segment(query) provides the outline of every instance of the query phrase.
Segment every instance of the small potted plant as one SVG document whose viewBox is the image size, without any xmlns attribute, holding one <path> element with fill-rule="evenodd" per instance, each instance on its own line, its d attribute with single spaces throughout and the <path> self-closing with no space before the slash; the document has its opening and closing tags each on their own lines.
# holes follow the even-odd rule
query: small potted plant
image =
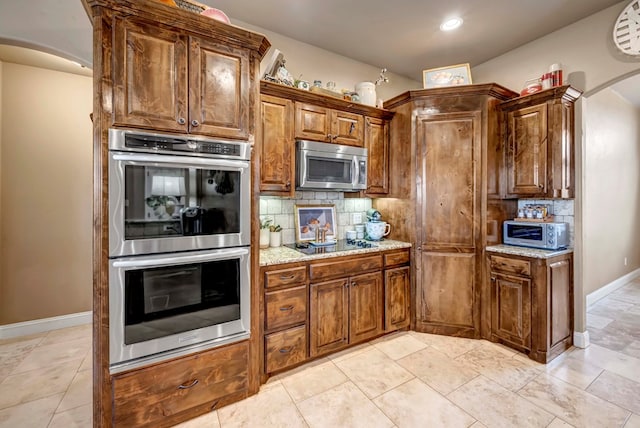
<svg viewBox="0 0 640 428">
<path fill-rule="evenodd" d="M 282 229 L 280 225 L 272 225 L 269 227 L 270 233 L 269 246 L 273 247 L 277 247 L 281 246 L 281 233 Z"/>
<path fill-rule="evenodd" d="M 260 233 L 259 246 L 261 249 L 268 248 L 270 244 L 270 227 L 273 219 L 264 218 L 260 220 Z"/>
</svg>

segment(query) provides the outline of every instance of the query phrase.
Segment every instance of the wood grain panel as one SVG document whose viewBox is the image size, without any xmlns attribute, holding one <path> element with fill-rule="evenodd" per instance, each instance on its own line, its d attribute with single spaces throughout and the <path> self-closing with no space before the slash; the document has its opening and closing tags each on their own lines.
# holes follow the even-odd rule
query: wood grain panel
<svg viewBox="0 0 640 428">
<path fill-rule="evenodd" d="M 318 141 L 327 141 L 331 122 L 330 110 L 319 106 L 295 102 L 295 138 L 308 139 Z"/>
<path fill-rule="evenodd" d="M 531 349 L 531 318 L 532 314 L 531 287 L 531 282 L 530 278 L 516 277 L 500 274 L 492 274 L 491 282 L 493 287 L 492 296 L 492 334 L 500 338 L 527 349 Z"/>
<path fill-rule="evenodd" d="M 475 284 L 476 274 L 476 255 L 472 253 L 429 253 L 423 252 L 420 263 L 422 286 L 417 290 L 419 306 L 417 310 L 418 322 L 425 323 L 433 323 L 452 326 L 465 327 L 474 327 L 474 315 L 476 310 Z"/>
<path fill-rule="evenodd" d="M 356 343 L 373 337 L 381 333 L 383 329 L 383 293 L 382 272 L 354 276 L 350 278 L 349 291 L 350 319 L 350 343 Z"/>
<path fill-rule="evenodd" d="M 408 327 L 410 323 L 410 266 L 403 267 L 385 270 L 385 289 L 384 293 L 385 301 L 385 331 L 391 331 L 403 328 Z"/>
<path fill-rule="evenodd" d="M 273 270 L 265 272 L 264 277 L 264 284 L 265 288 L 271 288 L 295 285 L 306 281 L 307 277 L 307 266 L 299 266 L 297 267 L 291 267 L 283 269 Z"/>
<path fill-rule="evenodd" d="M 266 369 L 267 373 L 275 372 L 302 362 L 306 359 L 307 340 L 306 330 L 306 326 L 303 325 L 265 336 L 265 347 Z"/>
<path fill-rule="evenodd" d="M 366 191 L 367 195 L 386 195 L 389 191 L 389 125 L 387 121 L 367 117 L 365 120 L 365 134 L 364 141 L 368 154 L 367 187 Z"/>
<path fill-rule="evenodd" d="M 260 171 L 260 192 L 283 196 L 291 196 L 294 192 L 294 153 L 295 143 L 293 135 L 293 102 L 285 99 L 262 95 L 261 102 L 262 137 Z"/>
<path fill-rule="evenodd" d="M 422 243 L 430 248 L 438 246 L 475 248 L 477 236 L 477 192 L 480 152 L 480 116 L 479 112 L 432 115 L 419 117 L 421 153 L 421 177 L 422 185 L 420 191 L 423 198 L 421 214 L 423 225 Z"/>
<path fill-rule="evenodd" d="M 305 285 L 297 287 L 265 293 L 265 330 L 269 331 L 305 322 L 307 317 L 307 287 Z"/>
<path fill-rule="evenodd" d="M 338 261 L 322 262 L 315 262 L 310 265 L 309 270 L 309 275 L 311 280 L 316 281 L 333 278 L 348 277 L 354 273 L 362 273 L 377 270 L 381 270 L 383 265 L 382 260 L 382 255 L 378 254 L 369 256 L 358 256 L 351 259 Z"/>
<path fill-rule="evenodd" d="M 364 145 L 364 119 L 362 115 L 352 113 L 338 110 L 333 110 L 331 113 L 331 125 L 330 129 L 331 139 L 330 139 L 333 143 L 363 147 Z"/>
<path fill-rule="evenodd" d="M 530 276 L 531 274 L 531 263 L 529 260 L 525 260 L 502 256 L 494 255 L 490 255 L 490 267 L 492 271 L 497 271 L 519 275 Z"/>
<path fill-rule="evenodd" d="M 163 418 L 173 416 L 205 403 L 213 407 L 217 405 L 216 401 L 225 396 L 247 389 L 248 341 L 232 345 L 126 373 L 113 376 L 114 421 L 116 426 L 154 426 Z"/>
<path fill-rule="evenodd" d="M 384 264 L 385 268 L 406 264 L 410 263 L 410 253 L 409 249 L 404 249 L 404 250 L 386 253 L 383 255 L 384 259 Z"/>
<path fill-rule="evenodd" d="M 529 196 L 543 195 L 546 193 L 547 175 L 547 109 L 546 104 L 542 104 L 507 112 L 508 145 L 507 150 L 507 193 L 516 195 Z"/>
<path fill-rule="evenodd" d="M 121 125 L 182 132 L 187 131 L 187 44 L 185 35 L 163 29 L 152 23 L 137 19 L 117 19 L 114 31 L 114 62 L 115 66 L 114 81 L 114 123 Z M 185 119 L 182 124 L 179 119 Z"/>
<path fill-rule="evenodd" d="M 310 340 L 310 356 L 313 357 L 340 349 L 349 343 L 349 302 L 348 279 L 334 280 L 310 285 L 310 318 L 309 322 Z"/>
<path fill-rule="evenodd" d="M 248 138 L 249 132 L 249 91 L 250 79 L 249 52 L 245 49 L 236 48 L 222 45 L 218 42 L 190 36 L 190 66 L 189 70 L 190 108 L 189 132 L 224 137 L 242 139 Z"/>
<path fill-rule="evenodd" d="M 548 274 L 549 282 L 548 286 L 549 298 L 549 347 L 554 347 L 559 343 L 571 337 L 573 329 L 573 287 L 571 259 L 566 259 L 550 263 L 548 269 Z"/>
</svg>

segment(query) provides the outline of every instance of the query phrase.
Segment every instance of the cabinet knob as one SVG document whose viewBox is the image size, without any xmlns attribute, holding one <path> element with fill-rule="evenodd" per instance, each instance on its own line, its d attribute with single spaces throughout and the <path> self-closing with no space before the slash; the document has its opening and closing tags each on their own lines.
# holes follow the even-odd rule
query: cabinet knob
<svg viewBox="0 0 640 428">
<path fill-rule="evenodd" d="M 492 282 L 495 282 L 496 281 L 496 277 L 492 277 L 490 278 Z"/>
<path fill-rule="evenodd" d="M 290 189 L 291 183 L 290 181 L 287 181 L 285 187 L 287 188 L 285 189 Z"/>
<path fill-rule="evenodd" d="M 185 118 L 181 117 L 177 119 L 178 124 L 182 125 L 186 124 L 186 122 Z"/>
<path fill-rule="evenodd" d="M 358 285 L 356 282 L 352 282 L 352 286 L 355 287 L 359 286 Z"/>
<path fill-rule="evenodd" d="M 327 139 L 330 141 L 335 137 L 331 134 L 327 134 Z"/>
<path fill-rule="evenodd" d="M 198 127 L 200 124 L 200 122 L 198 120 L 194 119 L 191 121 L 191 125 L 194 127 Z"/>
</svg>

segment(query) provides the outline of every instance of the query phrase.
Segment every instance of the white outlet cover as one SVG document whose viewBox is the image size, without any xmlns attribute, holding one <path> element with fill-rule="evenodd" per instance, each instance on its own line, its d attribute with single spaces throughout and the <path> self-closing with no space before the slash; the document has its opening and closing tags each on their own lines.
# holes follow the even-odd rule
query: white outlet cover
<svg viewBox="0 0 640 428">
<path fill-rule="evenodd" d="M 362 214 L 360 213 L 353 213 L 352 216 L 352 223 L 354 224 L 358 224 L 362 223 Z"/>
</svg>

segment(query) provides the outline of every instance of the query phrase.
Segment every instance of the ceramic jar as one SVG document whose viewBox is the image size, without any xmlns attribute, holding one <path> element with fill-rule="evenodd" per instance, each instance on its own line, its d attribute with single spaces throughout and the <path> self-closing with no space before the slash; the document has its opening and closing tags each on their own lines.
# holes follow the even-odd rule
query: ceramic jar
<svg viewBox="0 0 640 428">
<path fill-rule="evenodd" d="M 376 106 L 377 97 L 376 92 L 375 84 L 371 82 L 361 82 L 355 85 L 355 89 L 360 99 L 360 103 L 371 106 Z"/>
<path fill-rule="evenodd" d="M 381 221 L 379 222 L 366 222 L 366 228 L 367 236 L 369 240 L 380 240 L 384 236 L 388 235 L 390 232 L 390 225 L 385 222 Z"/>
</svg>

